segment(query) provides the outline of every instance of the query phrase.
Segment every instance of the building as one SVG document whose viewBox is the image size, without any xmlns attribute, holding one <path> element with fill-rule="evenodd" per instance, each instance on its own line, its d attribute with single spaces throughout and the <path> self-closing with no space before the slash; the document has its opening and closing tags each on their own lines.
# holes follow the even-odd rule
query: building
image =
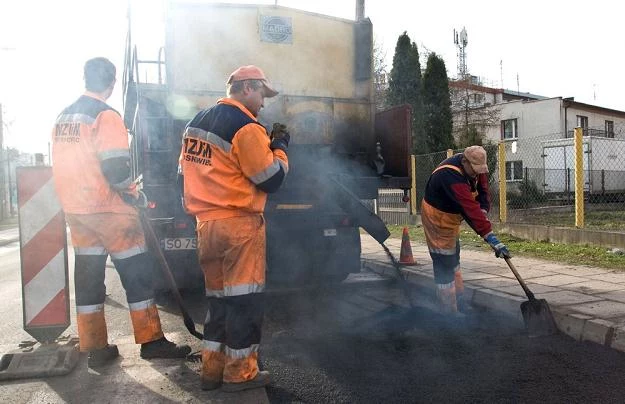
<svg viewBox="0 0 625 404">
<path fill-rule="evenodd" d="M 460 81 L 450 81 L 454 119 L 454 127 L 463 130 L 463 125 L 474 125 L 485 143 L 497 143 L 502 139 L 506 144 L 506 178 L 509 183 L 532 182 L 544 193 L 555 193 L 572 192 L 574 179 L 571 171 L 574 167 L 573 152 L 573 135 L 575 127 L 581 127 L 583 131 L 585 179 L 585 189 L 592 193 L 625 192 L 625 112 L 575 101 L 573 98 L 554 97 L 550 98 L 533 94 L 486 87 L 470 80 Z"/>
</svg>

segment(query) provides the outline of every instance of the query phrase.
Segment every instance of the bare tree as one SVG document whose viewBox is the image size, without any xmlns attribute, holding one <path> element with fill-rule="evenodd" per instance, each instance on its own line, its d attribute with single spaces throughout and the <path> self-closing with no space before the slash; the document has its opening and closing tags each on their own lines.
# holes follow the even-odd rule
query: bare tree
<svg viewBox="0 0 625 404">
<path fill-rule="evenodd" d="M 386 69 L 387 67 L 385 63 L 386 52 L 383 48 L 383 44 L 379 42 L 377 38 L 374 38 L 373 47 L 373 57 L 374 79 L 374 85 L 376 109 L 379 110 L 385 109 L 388 105 L 387 100 L 387 96 L 388 82 L 387 77 L 388 73 Z"/>
<path fill-rule="evenodd" d="M 500 121 L 501 111 L 500 107 L 495 104 L 485 103 L 481 92 L 470 81 L 470 77 L 462 80 L 456 80 L 450 87 L 450 92 L 451 106 L 453 118 L 453 134 L 457 144 L 460 148 L 476 144 L 483 145 L 488 128 L 500 126 Z"/>
</svg>

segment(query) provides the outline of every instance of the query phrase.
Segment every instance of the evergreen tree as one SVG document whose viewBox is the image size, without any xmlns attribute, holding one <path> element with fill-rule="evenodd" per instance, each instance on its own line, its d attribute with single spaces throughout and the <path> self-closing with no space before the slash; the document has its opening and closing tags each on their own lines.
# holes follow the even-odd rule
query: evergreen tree
<svg viewBox="0 0 625 404">
<path fill-rule="evenodd" d="M 405 31 L 398 39 L 393 60 L 393 66 L 390 73 L 388 95 L 387 100 L 391 106 L 404 104 L 406 103 L 412 105 L 412 125 L 413 149 L 416 154 L 421 154 L 426 152 L 426 147 L 423 129 L 423 108 L 421 76 L 421 70 L 417 45 L 413 42 L 411 42 L 409 37 Z"/>
<path fill-rule="evenodd" d="M 427 152 L 436 152 L 448 149 L 454 149 L 455 147 L 452 129 L 452 119 L 451 104 L 447 73 L 444 60 L 433 52 L 428 55 L 426 69 L 423 76 L 424 131 L 427 148 Z"/>
</svg>

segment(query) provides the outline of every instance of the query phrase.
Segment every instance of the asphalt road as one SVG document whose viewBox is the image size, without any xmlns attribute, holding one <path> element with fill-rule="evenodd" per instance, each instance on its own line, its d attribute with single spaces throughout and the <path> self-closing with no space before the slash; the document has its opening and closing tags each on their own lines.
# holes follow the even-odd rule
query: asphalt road
<svg viewBox="0 0 625 404">
<path fill-rule="evenodd" d="M 578 343 L 564 336 L 530 339 L 525 334 L 521 324 L 489 313 L 478 313 L 462 321 L 443 321 L 436 312 L 430 296 L 417 291 L 418 307 L 410 312 L 397 285 L 365 274 L 351 283 L 315 291 L 300 290 L 268 293 L 266 314 L 261 347 L 261 365 L 272 372 L 273 382 L 266 392 L 272 403 L 373 403 L 458 402 L 518 403 L 531 402 L 552 403 L 622 402 L 625 395 L 625 354 L 590 343 Z M 107 293 L 106 309 L 110 339 L 122 347 L 122 358 L 103 372 L 88 370 L 83 357 L 76 370 L 66 376 L 0 383 L 0 401 L 26 402 L 207 402 L 212 396 L 199 390 L 199 363 L 186 363 L 173 360 L 149 363 L 138 358 L 138 348 L 133 341 L 124 295 L 115 272 L 110 266 L 107 272 Z M 0 317 L 0 344 L 14 347 L 20 340 L 31 339 L 22 329 L 21 294 L 19 268 L 19 250 L 16 243 L 0 247 Z M 177 341 L 189 343 L 198 350 L 201 344 L 187 334 L 175 306 L 167 304 L 160 309 L 164 330 Z M 200 295 L 188 295 L 188 307 L 200 331 L 205 313 L 204 301 Z M 72 325 L 65 333 L 75 334 L 75 322 L 72 303 Z"/>
<path fill-rule="evenodd" d="M 430 296 L 421 295 L 416 310 L 408 310 L 403 297 L 395 285 L 373 284 L 368 287 L 308 294 L 294 293 L 270 298 L 261 356 L 263 366 L 273 372 L 274 382 L 267 390 L 271 403 L 378 403 L 453 402 L 516 403 L 534 402 L 549 403 L 622 403 L 625 396 L 625 354 L 591 343 L 580 343 L 564 336 L 531 339 L 527 337 L 521 324 L 489 313 L 477 313 L 461 321 L 440 320 Z"/>
</svg>

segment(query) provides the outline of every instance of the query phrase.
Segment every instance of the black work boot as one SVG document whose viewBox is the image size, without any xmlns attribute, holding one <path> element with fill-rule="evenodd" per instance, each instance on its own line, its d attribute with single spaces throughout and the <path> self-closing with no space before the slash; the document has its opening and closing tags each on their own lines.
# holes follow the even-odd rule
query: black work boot
<svg viewBox="0 0 625 404">
<path fill-rule="evenodd" d="M 474 310 L 472 306 L 467 302 L 465 300 L 463 295 L 457 295 L 456 300 L 457 298 L 457 305 L 458 311 L 465 315 L 472 315 L 474 314 Z"/>
<path fill-rule="evenodd" d="M 267 385 L 271 382 L 270 373 L 267 371 L 259 371 L 256 376 L 252 379 L 244 382 L 234 383 L 223 383 L 222 388 L 222 392 L 237 392 L 249 389 L 258 388 L 263 387 Z"/>
<path fill-rule="evenodd" d="M 101 366 L 113 360 L 119 356 L 119 354 L 117 346 L 113 344 L 108 344 L 106 347 L 89 351 L 88 356 L 88 366 L 92 368 L 95 367 Z"/>
<path fill-rule="evenodd" d="M 201 389 L 205 391 L 207 391 L 214 390 L 222 386 L 222 381 L 216 381 L 205 379 L 201 379 Z"/>
<path fill-rule="evenodd" d="M 191 348 L 187 345 L 177 345 L 163 337 L 157 340 L 142 344 L 141 345 L 140 356 L 144 359 L 167 358 L 184 358 L 191 352 Z"/>
</svg>

